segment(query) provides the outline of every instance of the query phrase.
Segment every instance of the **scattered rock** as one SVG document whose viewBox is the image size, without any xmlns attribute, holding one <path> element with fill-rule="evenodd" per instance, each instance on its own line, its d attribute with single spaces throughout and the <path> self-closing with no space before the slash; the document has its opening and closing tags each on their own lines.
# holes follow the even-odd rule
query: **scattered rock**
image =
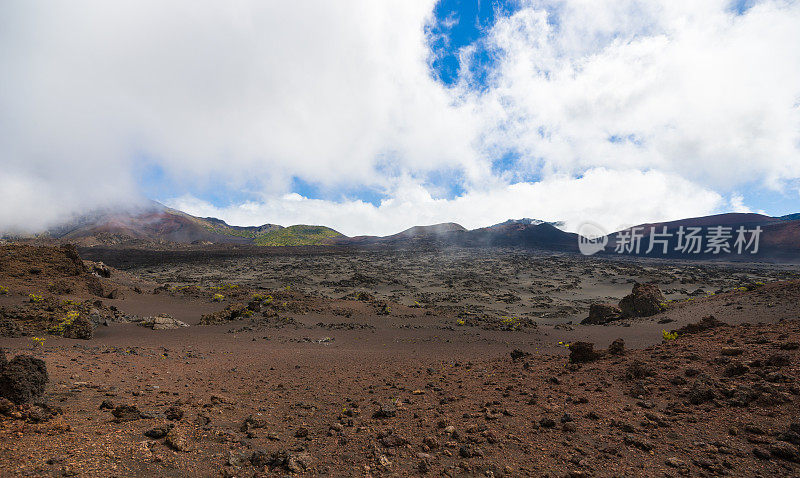
<svg viewBox="0 0 800 478">
<path fill-rule="evenodd" d="M 91 321 L 82 315 L 80 315 L 64 325 L 63 337 L 68 338 L 86 340 L 92 339 L 93 335 L 93 325 Z"/>
<path fill-rule="evenodd" d="M 189 327 L 189 325 L 166 314 L 161 314 L 156 316 L 143 319 L 140 323 L 141 326 L 156 330 L 166 330 L 177 329 L 185 327 Z"/>
<path fill-rule="evenodd" d="M 727 366 L 723 372 L 723 376 L 728 377 L 734 377 L 742 375 L 749 371 L 749 367 L 739 362 L 734 362 Z"/>
<path fill-rule="evenodd" d="M 782 367 L 787 366 L 791 364 L 791 358 L 786 354 L 774 354 L 769 357 L 766 361 L 766 365 L 776 367 Z"/>
<path fill-rule="evenodd" d="M 426 436 L 422 441 L 425 446 L 432 450 L 438 449 L 440 445 L 438 440 L 434 437 L 430 436 Z"/>
<path fill-rule="evenodd" d="M 180 452 L 184 452 L 189 450 L 189 442 L 184 431 L 181 429 L 176 427 L 169 430 L 168 434 L 167 432 L 165 443 L 171 448 L 175 450 Z"/>
<path fill-rule="evenodd" d="M 785 442 L 777 442 L 769 445 L 769 451 L 772 456 L 785 460 L 797 463 L 800 463 L 800 452 L 795 446 Z"/>
<path fill-rule="evenodd" d="M 31 423 L 40 423 L 48 421 L 57 415 L 61 414 L 62 412 L 60 408 L 50 406 L 45 403 L 37 403 L 32 405 L 24 405 L 22 412 L 22 418 Z"/>
<path fill-rule="evenodd" d="M 228 457 L 226 463 L 229 466 L 239 467 L 245 465 L 245 463 L 250 461 L 248 455 L 245 453 L 237 453 L 232 450 L 228 451 Z"/>
<path fill-rule="evenodd" d="M 622 310 L 618 307 L 612 304 L 607 304 L 597 303 L 595 304 L 591 304 L 589 310 L 589 316 L 580 322 L 585 325 L 602 325 L 622 318 Z"/>
<path fill-rule="evenodd" d="M 169 420 L 177 421 L 182 419 L 184 415 L 184 411 L 180 408 L 176 406 L 170 406 L 165 412 L 165 417 Z"/>
<path fill-rule="evenodd" d="M 717 395 L 715 390 L 716 388 L 711 380 L 706 377 L 699 376 L 693 384 L 689 392 L 688 397 L 689 403 L 696 405 L 698 405 L 714 399 Z"/>
<path fill-rule="evenodd" d="M 718 327 L 728 325 L 716 319 L 713 315 L 709 315 L 702 318 L 700 322 L 692 324 L 689 324 L 676 330 L 679 335 L 691 334 L 701 332 Z"/>
<path fill-rule="evenodd" d="M 271 468 L 281 467 L 292 473 L 302 473 L 310 468 L 313 463 L 313 458 L 308 452 L 290 453 L 283 451 L 269 453 L 262 451 L 256 451 L 250 456 L 250 461 L 253 466 L 260 467 L 267 466 Z"/>
<path fill-rule="evenodd" d="M 542 428 L 553 428 L 556 426 L 556 422 L 552 419 L 548 418 L 544 418 L 540 419 L 539 424 Z"/>
<path fill-rule="evenodd" d="M 372 417 L 376 419 L 382 419 L 394 417 L 396 416 L 396 407 L 394 404 L 389 403 L 380 405 L 378 409 L 373 413 Z"/>
<path fill-rule="evenodd" d="M 633 287 L 632 293 L 620 300 L 619 307 L 624 317 L 646 317 L 658 314 L 663 310 L 663 304 L 667 301 L 657 285 L 651 283 L 643 284 L 636 282 Z"/>
<path fill-rule="evenodd" d="M 26 403 L 42 395 L 49 380 L 45 361 L 28 355 L 18 355 L 9 361 L 6 360 L 4 351 L 0 349 L 0 397 L 5 398 L 16 404 Z"/>
<path fill-rule="evenodd" d="M 531 355 L 530 353 L 522 351 L 518 349 L 514 349 L 510 354 L 512 361 L 515 362 L 519 361 L 519 360 Z"/>
<path fill-rule="evenodd" d="M 475 446 L 471 445 L 466 445 L 459 448 L 459 457 L 466 458 L 481 457 L 484 455 L 483 451 L 479 448 Z"/>
<path fill-rule="evenodd" d="M 626 369 L 625 377 L 630 380 L 637 379 L 641 379 L 654 376 L 657 374 L 651 365 L 639 360 L 633 360 Z"/>
<path fill-rule="evenodd" d="M 0 415 L 6 416 L 10 416 L 17 408 L 14 403 L 9 400 L 5 398 L 0 397 Z"/>
<path fill-rule="evenodd" d="M 144 432 L 144 435 L 149 438 L 156 439 L 164 438 L 169 432 L 173 428 L 173 424 L 166 424 L 159 426 L 155 427 Z"/>
<path fill-rule="evenodd" d="M 584 342 L 578 341 L 570 344 L 569 347 L 570 352 L 569 359 L 570 363 L 584 363 L 596 360 L 601 355 L 594 351 L 594 344 L 589 342 Z"/>
<path fill-rule="evenodd" d="M 640 449 L 644 451 L 649 451 L 654 448 L 651 443 L 632 434 L 629 434 L 624 437 L 624 441 L 626 445 L 633 446 Z"/>
<path fill-rule="evenodd" d="M 625 351 L 625 343 L 622 338 L 618 338 L 609 345 L 608 352 L 611 355 L 619 356 L 624 355 Z"/>
<path fill-rule="evenodd" d="M 268 422 L 264 419 L 258 416 L 251 415 L 246 418 L 240 428 L 242 432 L 246 432 L 252 429 L 263 429 L 268 427 Z"/>
<path fill-rule="evenodd" d="M 142 418 L 142 414 L 138 408 L 134 405 L 120 405 L 115 408 L 112 412 L 116 422 L 125 422 L 138 420 Z"/>
<path fill-rule="evenodd" d="M 764 449 L 759 447 L 755 447 L 752 451 L 753 455 L 760 459 L 764 460 L 768 460 L 772 458 L 770 452 Z"/>
<path fill-rule="evenodd" d="M 672 467 L 677 468 L 682 468 L 686 466 L 686 463 L 682 460 L 676 457 L 670 457 L 665 460 L 665 464 Z"/>
<path fill-rule="evenodd" d="M 403 446 L 407 444 L 408 440 L 390 431 L 388 433 L 384 433 L 379 436 L 382 445 L 388 448 Z"/>
<path fill-rule="evenodd" d="M 246 304 L 236 303 L 238 304 L 229 304 L 222 310 L 213 313 L 202 315 L 200 320 L 201 325 L 210 325 L 223 323 L 249 317 L 252 315 L 252 311 L 248 309 Z"/>
<path fill-rule="evenodd" d="M 0 337 L 16 338 L 21 337 L 24 333 L 23 329 L 13 320 L 9 318 L 4 317 L 0 314 Z"/>
<path fill-rule="evenodd" d="M 104 278 L 111 278 L 111 271 L 105 264 L 101 262 L 97 262 L 92 265 L 92 272 L 97 275 Z"/>
</svg>

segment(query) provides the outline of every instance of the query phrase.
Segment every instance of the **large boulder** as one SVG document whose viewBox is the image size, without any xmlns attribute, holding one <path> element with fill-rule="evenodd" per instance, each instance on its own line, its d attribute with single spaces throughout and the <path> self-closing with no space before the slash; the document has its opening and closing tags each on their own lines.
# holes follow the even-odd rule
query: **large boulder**
<svg viewBox="0 0 800 478">
<path fill-rule="evenodd" d="M 4 351 L 0 350 L 0 398 L 5 398 L 16 404 L 26 403 L 42 395 L 49 380 L 45 362 L 29 355 L 19 355 L 8 361 L 5 356 Z"/>
<path fill-rule="evenodd" d="M 93 336 L 93 325 L 91 321 L 82 315 L 80 315 L 64 326 L 63 337 L 75 339 L 90 340 Z"/>
<path fill-rule="evenodd" d="M 582 363 L 591 362 L 599 358 L 601 353 L 594 351 L 594 343 L 578 341 L 570 344 L 569 347 L 570 352 L 569 359 L 570 363 Z"/>
<path fill-rule="evenodd" d="M 632 290 L 632 293 L 624 297 L 619 303 L 619 307 L 624 317 L 646 317 L 658 314 L 663 310 L 663 305 L 666 300 L 664 296 L 656 285 L 651 283 L 643 284 L 635 283 Z"/>
<path fill-rule="evenodd" d="M 590 305 L 589 316 L 581 322 L 581 324 L 588 325 L 602 325 L 618 319 L 622 318 L 622 310 L 618 307 L 612 304 L 595 303 Z"/>
</svg>

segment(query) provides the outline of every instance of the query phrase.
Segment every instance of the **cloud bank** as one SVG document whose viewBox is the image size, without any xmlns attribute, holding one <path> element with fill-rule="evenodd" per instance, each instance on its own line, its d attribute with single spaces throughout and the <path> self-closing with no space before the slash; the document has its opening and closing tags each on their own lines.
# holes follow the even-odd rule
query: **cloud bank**
<svg viewBox="0 0 800 478">
<path fill-rule="evenodd" d="M 532 210 L 543 211 L 542 220 L 559 221 L 566 217 L 564 229 L 576 232 L 582 222 L 590 218 L 608 227 L 609 232 L 646 221 L 683 218 L 686 210 L 696 211 L 698 215 L 710 214 L 723 205 L 723 198 L 713 191 L 700 188 L 677 176 L 651 171 L 645 173 L 636 170 L 616 171 L 600 168 L 590 170 L 579 179 L 557 175 L 544 182 L 518 183 L 493 190 L 467 193 L 454 199 L 436 199 L 425 189 L 411 181 L 399 187 L 395 196 L 382 202 L 377 206 L 361 201 L 332 202 L 305 198 L 297 194 L 291 194 L 261 202 L 220 208 L 193 197 L 181 197 L 170 202 L 172 207 L 193 212 L 201 216 L 226 217 L 235 223 L 250 224 L 263 217 L 274 217 L 277 223 L 291 223 L 299 216 L 314 224 L 335 224 L 345 235 L 389 235 L 412 226 L 450 222 L 453 217 L 462 217 L 460 224 L 468 228 L 477 228 L 502 222 L 510 217 L 521 218 Z"/>
<path fill-rule="evenodd" d="M 608 226 L 747 209 L 747 189 L 788 190 L 800 177 L 800 2 L 756 1 L 744 12 L 735 11 L 729 1 L 521 1 L 510 15 L 500 17 L 478 42 L 460 50 L 461 78 L 452 86 L 441 84 L 431 70 L 432 53 L 426 31 L 435 19 L 432 0 L 369 1 L 231 2 L 80 1 L 57 3 L 11 0 L 0 6 L 0 205 L 0 229 L 39 229 L 68 215 L 95 207 L 139 202 L 150 178 L 142 171 L 157 170 L 163 178 L 154 198 L 191 213 L 218 216 L 232 223 L 322 223 L 350 234 L 388 234 L 412 225 L 448 221 L 475 228 L 517 216 L 566 221 L 569 226 L 588 219 Z M 219 204 L 217 187 L 247 197 L 230 204 Z M 302 197 L 295 189 L 298 180 L 316 186 L 314 198 Z M 367 203 L 350 191 L 370 190 L 381 199 Z M 485 74 L 479 81 L 472 66 L 483 58 Z"/>
</svg>

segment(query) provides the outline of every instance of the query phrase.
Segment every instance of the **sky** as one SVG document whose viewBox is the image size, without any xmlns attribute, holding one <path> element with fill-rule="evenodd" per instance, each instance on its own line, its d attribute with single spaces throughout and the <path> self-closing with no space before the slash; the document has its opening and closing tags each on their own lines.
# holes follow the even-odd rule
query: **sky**
<svg viewBox="0 0 800 478">
<path fill-rule="evenodd" d="M 0 9 L 0 230 L 37 231 L 94 209 L 134 207 L 152 199 L 195 215 L 219 217 L 233 224 L 325 224 L 349 235 L 394 233 L 411 226 L 453 221 L 471 229 L 521 217 L 563 222 L 573 232 L 586 220 L 616 231 L 627 225 L 726 212 L 760 212 L 772 215 L 800 212 L 800 0 L 523 0 L 499 1 L 417 0 L 179 1 L 69 1 L 5 0 Z"/>
</svg>

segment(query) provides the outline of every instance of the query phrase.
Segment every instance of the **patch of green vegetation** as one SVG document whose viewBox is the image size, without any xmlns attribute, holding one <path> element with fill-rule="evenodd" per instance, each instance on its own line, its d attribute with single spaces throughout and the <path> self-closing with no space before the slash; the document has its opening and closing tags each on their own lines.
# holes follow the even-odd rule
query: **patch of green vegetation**
<svg viewBox="0 0 800 478">
<path fill-rule="evenodd" d="M 69 311 L 66 316 L 59 324 L 48 329 L 48 333 L 54 335 L 63 336 L 65 329 L 73 324 L 74 320 L 78 318 L 80 314 L 76 311 Z"/>
<path fill-rule="evenodd" d="M 8 288 L 4 286 L 0 286 L 0 295 L 7 295 L 9 292 Z"/>
<path fill-rule="evenodd" d="M 245 238 L 253 238 L 257 237 L 257 232 L 249 230 L 236 229 L 219 225 L 204 224 L 203 227 L 207 230 L 211 232 L 223 235 L 233 236 Z"/>
<path fill-rule="evenodd" d="M 323 226 L 295 225 L 284 228 L 268 232 L 255 238 L 255 244 L 262 246 L 289 246 L 318 245 L 323 243 L 327 239 L 344 236 L 342 234 L 330 228 Z"/>
<path fill-rule="evenodd" d="M 503 316 L 501 319 L 501 329 L 506 330 L 517 330 L 519 327 L 519 322 L 516 318 Z"/>
<path fill-rule="evenodd" d="M 252 297 L 252 301 L 256 302 L 260 302 L 263 305 L 270 305 L 273 301 L 273 297 L 270 295 L 254 294 Z"/>
<path fill-rule="evenodd" d="M 674 332 L 667 332 L 666 330 L 662 330 L 662 337 L 665 342 L 668 341 L 672 341 L 678 338 L 678 333 L 673 331 Z"/>
<path fill-rule="evenodd" d="M 236 284 L 226 283 L 224 283 L 219 286 L 213 286 L 209 289 L 216 291 L 234 289 L 240 287 Z"/>
<path fill-rule="evenodd" d="M 43 296 L 31 293 L 28 295 L 30 303 L 38 303 L 43 301 Z"/>
</svg>

